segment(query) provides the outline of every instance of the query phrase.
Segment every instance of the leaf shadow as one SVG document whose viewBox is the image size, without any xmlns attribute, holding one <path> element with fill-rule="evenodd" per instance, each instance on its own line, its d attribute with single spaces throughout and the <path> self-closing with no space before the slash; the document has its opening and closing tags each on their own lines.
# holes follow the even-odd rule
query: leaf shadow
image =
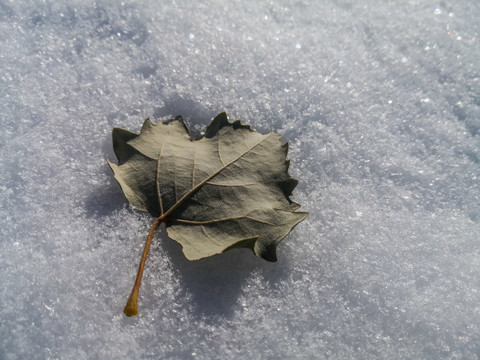
<svg viewBox="0 0 480 360">
<path fill-rule="evenodd" d="M 268 262 L 253 255 L 251 251 L 244 249 L 234 249 L 212 257 L 194 261 L 187 260 L 182 252 L 180 245 L 167 237 L 166 232 L 162 230 L 161 245 L 157 250 L 166 252 L 171 260 L 172 270 L 180 280 L 181 286 L 181 297 L 187 300 L 195 313 L 191 314 L 209 323 L 215 323 L 217 318 L 230 319 L 241 305 L 238 298 L 248 279 L 258 275 L 265 281 L 266 287 L 276 283 L 288 274 L 288 261 L 274 263 Z"/>
<path fill-rule="evenodd" d="M 115 181 L 112 173 L 106 162 L 101 168 L 102 174 L 107 179 L 107 184 L 103 183 L 96 187 L 87 197 L 84 203 L 84 207 L 86 211 L 86 215 L 88 218 L 97 217 L 104 217 L 110 215 L 115 211 L 124 207 L 127 205 L 127 201 L 122 193 L 121 189 Z"/>
<path fill-rule="evenodd" d="M 153 112 L 152 117 L 157 119 L 167 117 L 174 118 L 177 116 L 181 116 L 187 124 L 190 130 L 190 134 L 193 138 L 197 138 L 200 133 L 199 129 L 207 125 L 212 118 L 222 111 L 221 109 L 217 111 L 206 107 L 192 100 L 183 97 L 178 94 L 174 94 L 164 100 L 164 105 L 161 107 L 156 107 Z"/>
</svg>

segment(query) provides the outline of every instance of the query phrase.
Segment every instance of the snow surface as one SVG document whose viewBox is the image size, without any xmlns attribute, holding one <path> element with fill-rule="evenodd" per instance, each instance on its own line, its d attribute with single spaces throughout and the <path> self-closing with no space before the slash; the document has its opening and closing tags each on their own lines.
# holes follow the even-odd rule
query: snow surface
<svg viewBox="0 0 480 360">
<path fill-rule="evenodd" d="M 480 2 L 464 0 L 320 1 L 101 1 L 0 1 L 0 359 L 479 359 L 480 351 Z M 143 245 L 153 218 L 129 208 L 104 159 L 114 159 L 110 134 L 115 125 L 137 132 L 146 117 L 162 120 L 182 114 L 197 135 L 221 110 L 264 133 L 276 130 L 290 143 L 291 174 L 301 180 L 292 198 L 311 214 L 279 245 L 279 262 L 270 264 L 241 249 L 195 263 L 185 260 L 178 245 L 159 232 L 154 241 L 141 290 L 138 317 L 128 318 L 121 312 L 132 286 Z"/>
</svg>

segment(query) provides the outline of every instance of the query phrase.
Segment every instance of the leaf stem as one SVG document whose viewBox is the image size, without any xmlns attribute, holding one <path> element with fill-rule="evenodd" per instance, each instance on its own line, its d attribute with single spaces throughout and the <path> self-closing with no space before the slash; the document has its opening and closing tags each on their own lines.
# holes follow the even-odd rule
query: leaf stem
<svg viewBox="0 0 480 360">
<path fill-rule="evenodd" d="M 138 300 L 139 290 L 141 283 L 144 268 L 152 240 L 154 236 L 156 230 L 163 221 L 166 215 L 162 215 L 154 222 L 149 232 L 144 248 L 141 260 L 139 266 L 135 282 L 131 292 L 130 296 L 124 309 L 125 315 L 130 316 L 134 316 L 138 314 L 137 302 Z"/>
</svg>

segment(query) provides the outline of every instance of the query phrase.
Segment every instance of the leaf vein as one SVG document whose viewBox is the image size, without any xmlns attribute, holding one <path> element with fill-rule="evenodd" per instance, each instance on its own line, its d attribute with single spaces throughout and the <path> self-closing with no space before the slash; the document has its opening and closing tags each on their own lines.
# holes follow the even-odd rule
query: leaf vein
<svg viewBox="0 0 480 360">
<path fill-rule="evenodd" d="M 186 237 L 178 230 L 174 227 L 170 227 L 171 231 L 172 230 L 185 240 L 187 243 L 198 251 L 200 252 L 198 248 Z"/>
<path fill-rule="evenodd" d="M 243 187 L 250 186 L 254 185 L 261 184 L 260 182 L 249 183 L 239 184 L 224 184 L 211 182 L 207 182 L 204 184 L 208 185 L 226 187 Z"/>
<path fill-rule="evenodd" d="M 217 245 L 217 246 L 222 247 L 222 244 L 221 244 L 212 237 L 207 233 L 205 228 L 202 224 L 201 229 L 202 231 L 208 238 L 210 240 Z"/>
<path fill-rule="evenodd" d="M 192 188 L 194 187 L 195 181 L 196 162 L 197 154 L 197 150 L 198 148 L 195 144 L 195 150 L 193 162 L 192 177 Z"/>
<path fill-rule="evenodd" d="M 226 218 L 215 219 L 203 221 L 195 221 L 182 219 L 178 219 L 172 220 L 175 222 L 187 224 L 192 225 L 202 225 L 202 229 L 204 225 L 208 225 L 227 221 L 231 221 L 243 219 L 249 219 L 253 221 L 262 223 L 273 226 L 276 226 L 276 224 L 263 220 L 258 219 L 247 215 L 247 216 L 228 217 Z"/>
<path fill-rule="evenodd" d="M 221 139 L 219 138 L 217 142 L 217 150 L 219 158 L 223 166 L 225 166 L 225 163 L 222 157 L 220 147 L 220 143 Z"/>
<path fill-rule="evenodd" d="M 163 215 L 164 212 L 163 209 L 162 199 L 160 190 L 159 179 L 160 165 L 164 144 L 162 144 L 159 154 L 157 162 L 156 174 L 156 178 L 155 180 L 156 184 L 156 188 L 157 194 L 160 210 L 160 214 Z"/>
</svg>

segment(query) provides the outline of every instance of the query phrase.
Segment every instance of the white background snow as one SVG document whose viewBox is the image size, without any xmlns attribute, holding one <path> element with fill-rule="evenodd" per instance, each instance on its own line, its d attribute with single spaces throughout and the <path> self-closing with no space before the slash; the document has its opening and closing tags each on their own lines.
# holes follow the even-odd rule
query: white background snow
<svg viewBox="0 0 480 360">
<path fill-rule="evenodd" d="M 375 0 L 221 1 L 20 1 L 0 1 L 0 359 L 480 359 L 480 1 Z M 270 264 L 241 249 L 198 262 L 186 261 L 179 246 L 159 231 L 154 241 L 141 290 L 138 317 L 128 318 L 121 313 L 133 283 L 144 242 L 153 217 L 130 210 L 104 158 L 114 159 L 110 133 L 115 126 L 138 132 L 146 116 L 159 121 L 182 114 L 195 134 L 199 134 L 216 114 L 222 111 L 264 133 L 277 130 L 290 145 L 291 174 L 300 180 L 292 198 L 311 214 L 278 247 L 279 262 Z"/>
</svg>

